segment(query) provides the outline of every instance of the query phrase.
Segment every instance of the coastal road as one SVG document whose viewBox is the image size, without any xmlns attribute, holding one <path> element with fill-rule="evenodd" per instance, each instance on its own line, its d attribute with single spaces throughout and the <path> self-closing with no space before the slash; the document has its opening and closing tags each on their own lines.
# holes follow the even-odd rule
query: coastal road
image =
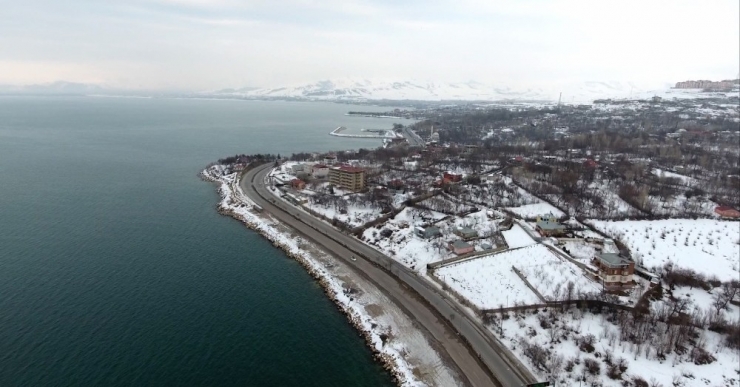
<svg viewBox="0 0 740 387">
<path fill-rule="evenodd" d="M 406 126 L 404 126 L 402 130 L 403 132 L 404 137 L 406 137 L 407 141 L 409 144 L 409 146 L 416 147 L 421 147 L 425 145 L 424 141 L 419 135 L 415 133 Z"/>
<path fill-rule="evenodd" d="M 471 386 L 524 386 L 535 381 L 532 375 L 510 356 L 487 329 L 464 309 L 456 300 L 435 287 L 427 280 L 378 251 L 351 236 L 343 233 L 303 211 L 274 196 L 263 181 L 271 169 L 271 164 L 265 164 L 245 173 L 240 182 L 243 191 L 252 200 L 280 221 L 288 225 L 334 254 L 381 289 L 418 324 L 458 368 Z M 349 258 L 353 255 L 359 258 L 354 261 Z"/>
</svg>

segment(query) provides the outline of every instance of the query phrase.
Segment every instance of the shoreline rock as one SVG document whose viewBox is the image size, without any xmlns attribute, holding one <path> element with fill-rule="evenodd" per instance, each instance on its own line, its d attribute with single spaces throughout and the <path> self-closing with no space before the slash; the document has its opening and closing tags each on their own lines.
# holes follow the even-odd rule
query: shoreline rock
<svg viewBox="0 0 740 387">
<path fill-rule="evenodd" d="M 364 328 L 362 322 L 362 317 L 351 308 L 340 301 L 328 278 L 329 276 L 316 269 L 308 259 L 300 254 L 296 254 L 289 246 L 283 244 L 272 234 L 265 232 L 264 228 L 238 213 L 223 202 L 234 203 L 234 198 L 230 197 L 223 187 L 218 187 L 218 193 L 222 200 L 216 205 L 219 214 L 231 217 L 239 221 L 268 240 L 276 247 L 282 250 L 290 257 L 300 263 L 322 288 L 324 292 L 335 305 L 347 318 L 352 326 L 357 330 L 373 353 L 374 359 L 380 362 L 384 369 L 389 372 L 395 384 L 402 387 L 407 381 L 404 374 L 399 370 L 398 359 L 394 356 L 383 352 L 376 348 L 372 336 L 373 332 Z M 213 183 L 232 184 L 234 182 L 227 182 L 222 179 L 212 176 L 204 169 L 198 176 L 204 181 Z"/>
</svg>

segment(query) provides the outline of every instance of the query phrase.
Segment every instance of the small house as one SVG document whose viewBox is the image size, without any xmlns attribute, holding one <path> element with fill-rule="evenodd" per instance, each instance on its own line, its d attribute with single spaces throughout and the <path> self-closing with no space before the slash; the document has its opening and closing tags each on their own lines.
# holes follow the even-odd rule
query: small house
<svg viewBox="0 0 740 387">
<path fill-rule="evenodd" d="M 457 240 L 449 243 L 449 248 L 454 254 L 459 255 L 470 253 L 474 251 L 474 246 L 464 241 L 460 240 Z"/>
<path fill-rule="evenodd" d="M 597 168 L 599 164 L 595 160 L 591 159 L 586 159 L 588 160 L 584 161 L 583 166 L 588 169 L 595 169 Z"/>
<path fill-rule="evenodd" d="M 430 226 L 425 228 L 423 227 L 414 227 L 414 234 L 419 237 L 423 239 L 430 239 L 438 237 L 442 235 L 441 231 L 438 227 L 434 226 Z"/>
<path fill-rule="evenodd" d="M 444 172 L 443 176 L 443 180 L 446 182 L 451 183 L 456 183 L 462 181 L 462 174 L 457 174 L 450 172 Z"/>
<path fill-rule="evenodd" d="M 290 184 L 292 188 L 299 190 L 305 189 L 306 184 L 303 180 L 299 179 L 294 179 L 290 181 Z"/>
<path fill-rule="evenodd" d="M 305 171 L 307 166 L 305 164 L 299 163 L 291 166 L 291 169 L 294 174 L 303 172 Z"/>
<path fill-rule="evenodd" d="M 478 231 L 473 229 L 469 227 L 457 227 L 453 232 L 454 234 L 459 236 L 464 239 L 470 239 L 475 238 L 479 236 Z"/>
<path fill-rule="evenodd" d="M 402 193 L 404 190 L 404 186 L 405 186 L 403 181 L 399 179 L 395 179 L 387 183 L 387 186 L 390 191 L 394 193 Z"/>
</svg>

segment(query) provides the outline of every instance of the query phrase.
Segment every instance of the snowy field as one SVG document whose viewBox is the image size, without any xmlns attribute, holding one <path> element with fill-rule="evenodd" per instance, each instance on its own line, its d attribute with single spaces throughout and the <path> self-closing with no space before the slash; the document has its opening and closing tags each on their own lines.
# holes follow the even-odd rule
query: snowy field
<svg viewBox="0 0 740 387">
<path fill-rule="evenodd" d="M 303 205 L 330 219 L 334 219 L 335 218 L 353 227 L 360 226 L 379 217 L 381 214 L 381 209 L 373 206 L 364 206 L 352 204 L 347 205 L 345 210 L 340 210 L 335 206 L 328 206 L 312 203 L 310 201 Z"/>
<path fill-rule="evenodd" d="M 503 252 L 441 267 L 434 272 L 436 276 L 477 307 L 481 309 L 493 309 L 502 306 L 506 307 L 516 305 L 538 304 L 542 302 L 512 270 L 512 266 L 536 266 L 559 260 L 545 247 L 540 244 L 527 247 Z"/>
<path fill-rule="evenodd" d="M 539 202 L 541 203 L 529 204 L 516 207 L 511 207 L 505 208 L 523 218 L 529 218 L 527 219 L 535 218 L 539 215 L 544 215 L 550 213 L 552 213 L 555 217 L 559 218 L 565 215 L 564 213 L 555 207 L 546 202 Z"/>
<path fill-rule="evenodd" d="M 715 310 L 713 306 L 715 294 L 719 293 L 722 289 L 715 288 L 709 291 L 699 288 L 693 288 L 685 286 L 676 286 L 672 292 L 673 297 L 690 299 L 691 303 L 690 309 L 697 309 L 706 312 L 711 312 Z M 732 304 L 728 304 L 726 309 L 722 310 L 722 313 L 728 321 L 735 321 L 740 320 L 740 307 Z"/>
<path fill-rule="evenodd" d="M 528 246 L 536 244 L 536 241 L 532 239 L 529 235 L 520 225 L 515 223 L 510 230 L 502 231 L 502 234 L 508 245 L 510 249 Z"/>
<path fill-rule="evenodd" d="M 675 352 L 667 354 L 664 361 L 657 357 L 655 351 L 646 351 L 647 347 L 616 339 L 619 335 L 619 327 L 608 321 L 605 314 L 584 313 L 577 309 L 571 309 L 563 314 L 550 317 L 550 312 L 541 311 L 537 313 L 513 314 L 502 322 L 503 337 L 498 326 L 490 328 L 492 332 L 500 337 L 502 342 L 537 375 L 543 380 L 553 380 L 553 376 L 535 366 L 525 353 L 525 349 L 535 343 L 550 353 L 544 359 L 547 366 L 556 369 L 557 386 L 601 386 L 608 387 L 635 386 L 634 382 L 625 385 L 625 381 L 634 381 L 637 377 L 650 384 L 644 386 L 682 387 L 739 386 L 737 370 L 740 359 L 738 353 L 719 344 L 724 338 L 714 332 L 702 331 L 697 341 L 705 341 L 705 348 L 717 359 L 710 364 L 696 365 L 689 358 L 690 351 L 679 356 Z M 608 367 L 603 356 L 609 351 L 613 365 L 621 360 L 626 368 L 617 381 L 607 376 Z M 594 335 L 593 352 L 589 353 L 579 349 L 578 341 L 588 335 Z M 593 374 L 585 370 L 586 358 L 598 364 L 597 372 Z M 541 319 L 548 321 L 553 328 L 542 328 Z M 581 376 L 586 376 L 586 381 L 576 381 Z M 568 370 L 569 363 L 572 368 Z"/>
<path fill-rule="evenodd" d="M 523 263 L 515 266 L 520 270 L 534 288 L 548 301 L 556 301 L 568 298 L 568 283 L 573 282 L 572 298 L 581 293 L 590 294 L 601 292 L 601 287 L 596 283 L 585 276 L 582 270 L 570 262 L 559 259 L 551 252 L 543 247 L 542 249 L 537 249 L 531 248 L 531 254 L 543 255 L 536 264 L 527 264 Z M 546 257 L 548 253 L 550 257 Z"/>
<path fill-rule="evenodd" d="M 679 267 L 691 269 L 710 277 L 714 276 L 724 281 L 740 278 L 740 223 L 725 221 L 701 219 L 697 220 L 679 219 L 650 221 L 590 221 L 594 226 L 613 237 L 621 240 L 630 250 L 634 259 L 649 268 L 662 266 L 670 261 Z"/>
</svg>

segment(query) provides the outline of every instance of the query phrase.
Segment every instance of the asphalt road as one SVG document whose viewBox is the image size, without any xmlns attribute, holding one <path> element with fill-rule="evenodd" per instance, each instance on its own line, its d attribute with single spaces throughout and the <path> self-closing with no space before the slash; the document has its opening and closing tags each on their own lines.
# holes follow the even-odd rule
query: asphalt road
<svg viewBox="0 0 740 387">
<path fill-rule="evenodd" d="M 403 133 L 407 140 L 410 146 L 424 146 L 424 141 L 415 133 L 411 131 L 408 127 L 404 127 L 403 129 Z"/>
<path fill-rule="evenodd" d="M 280 221 L 285 223 L 334 254 L 381 289 L 418 324 L 448 357 L 472 386 L 524 386 L 535 381 L 530 373 L 517 362 L 506 355 L 506 351 L 480 322 L 468 314 L 458 302 L 435 287 L 427 280 L 371 247 L 319 220 L 307 213 L 277 198 L 269 192 L 264 180 L 272 164 L 265 164 L 247 172 L 239 183 L 247 196 Z M 359 259 L 350 260 L 353 255 Z"/>
</svg>

